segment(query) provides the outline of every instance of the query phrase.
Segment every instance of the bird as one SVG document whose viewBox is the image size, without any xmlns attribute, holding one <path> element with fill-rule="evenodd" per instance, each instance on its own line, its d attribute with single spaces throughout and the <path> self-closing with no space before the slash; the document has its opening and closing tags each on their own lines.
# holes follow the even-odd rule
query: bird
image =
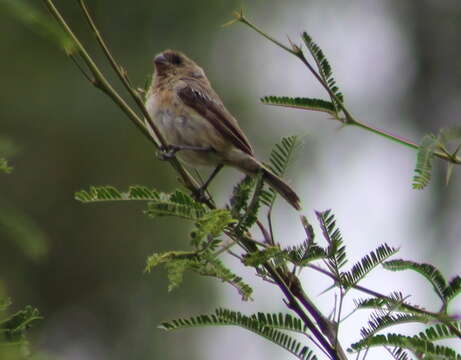
<svg viewBox="0 0 461 360">
<path fill-rule="evenodd" d="M 231 166 L 250 176 L 255 176 L 262 173 L 263 180 L 277 192 L 296 210 L 301 210 L 300 200 L 297 194 L 288 184 L 275 174 L 266 166 L 256 159 L 254 151 L 248 139 L 240 127 L 237 121 L 226 108 L 218 95 L 213 89 L 203 69 L 182 52 L 168 49 L 160 53 L 154 57 L 154 72 L 151 84 L 146 95 L 145 106 L 153 122 L 169 145 L 166 149 L 162 149 L 165 156 L 177 156 L 180 161 L 189 166 L 215 166 L 214 170 L 203 186 L 202 191 L 206 188 L 223 166 Z"/>
</svg>

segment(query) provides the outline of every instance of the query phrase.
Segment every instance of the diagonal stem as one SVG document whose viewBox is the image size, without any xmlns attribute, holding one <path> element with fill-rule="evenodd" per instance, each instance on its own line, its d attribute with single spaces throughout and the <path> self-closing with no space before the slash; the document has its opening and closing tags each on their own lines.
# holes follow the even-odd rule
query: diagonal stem
<svg viewBox="0 0 461 360">
<path fill-rule="evenodd" d="M 237 21 L 241 22 L 249 27 L 258 33 L 284 50 L 300 59 L 326 91 L 330 97 L 339 107 L 345 116 L 345 119 L 336 118 L 345 125 L 353 125 L 388 139 L 392 141 L 416 150 L 418 150 L 420 146 L 416 143 L 403 137 L 395 135 L 390 132 L 378 128 L 356 119 L 343 103 L 330 88 L 306 58 L 301 49 L 297 45 L 292 45 L 292 50 L 288 47 L 263 31 L 245 17 L 242 11 L 235 13 L 236 22 Z M 445 161 L 455 164 L 461 164 L 461 158 L 455 155 L 448 155 L 440 151 L 435 151 L 434 155 Z"/>
<path fill-rule="evenodd" d="M 121 68 L 114 59 L 96 27 L 94 22 L 87 11 L 85 13 L 90 24 L 93 24 L 92 28 L 95 32 L 110 62 L 121 79 L 123 83 L 135 100 L 145 117 L 144 122 L 116 91 L 109 82 L 98 67 L 83 45 L 79 40 L 54 4 L 52 0 L 43 0 L 46 6 L 53 16 L 69 36 L 74 43 L 77 49 L 77 53 L 81 56 L 86 65 L 93 75 L 94 79 L 91 83 L 108 95 L 138 128 L 145 136 L 149 140 L 159 149 L 163 145 L 162 141 L 166 143 L 150 118 L 142 99 L 130 85 L 126 72 L 121 71 Z M 198 183 L 186 169 L 181 164 L 174 156 L 169 162 L 172 166 L 179 174 L 185 187 L 189 189 L 192 193 L 197 193 L 200 187 Z M 215 207 L 212 201 L 204 198 L 204 202 L 210 209 Z M 150 127 L 156 136 L 158 141 L 152 135 L 146 125 L 146 118 L 149 123 Z M 87 9 L 84 3 L 80 3 L 83 4 L 83 9 Z"/>
</svg>

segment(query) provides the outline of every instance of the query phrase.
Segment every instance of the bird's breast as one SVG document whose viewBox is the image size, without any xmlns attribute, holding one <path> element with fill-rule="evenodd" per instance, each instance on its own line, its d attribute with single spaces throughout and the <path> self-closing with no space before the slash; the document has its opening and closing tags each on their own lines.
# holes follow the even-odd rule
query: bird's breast
<svg viewBox="0 0 461 360">
<path fill-rule="evenodd" d="M 215 165 L 223 162 L 222 156 L 231 146 L 214 127 L 211 123 L 186 105 L 182 103 L 180 99 L 176 99 L 172 96 L 164 96 L 154 95 L 149 97 L 146 103 L 146 107 L 154 122 L 166 140 L 170 145 L 191 146 L 201 148 L 212 148 L 208 151 L 202 151 L 182 150 L 177 153 L 178 157 L 185 162 L 192 165 Z"/>
</svg>

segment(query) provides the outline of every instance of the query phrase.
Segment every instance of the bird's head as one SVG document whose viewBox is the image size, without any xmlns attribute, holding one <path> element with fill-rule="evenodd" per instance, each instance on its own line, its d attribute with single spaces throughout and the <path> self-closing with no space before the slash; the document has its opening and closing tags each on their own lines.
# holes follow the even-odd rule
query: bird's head
<svg viewBox="0 0 461 360">
<path fill-rule="evenodd" d="M 170 50 L 166 50 L 161 53 L 155 56 L 154 60 L 154 64 L 157 76 L 162 77 L 183 77 L 204 78 L 205 76 L 203 70 L 192 60 L 182 53 L 178 51 Z"/>
</svg>

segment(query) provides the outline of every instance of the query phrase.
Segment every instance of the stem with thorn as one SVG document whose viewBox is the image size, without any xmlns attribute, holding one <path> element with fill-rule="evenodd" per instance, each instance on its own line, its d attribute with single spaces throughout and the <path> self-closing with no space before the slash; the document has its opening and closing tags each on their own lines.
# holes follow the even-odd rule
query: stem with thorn
<svg viewBox="0 0 461 360">
<path fill-rule="evenodd" d="M 305 56 L 301 48 L 296 45 L 291 43 L 291 48 L 285 45 L 263 31 L 245 17 L 242 10 L 234 13 L 235 19 L 234 21 L 229 23 L 240 22 L 246 25 L 282 49 L 295 56 L 305 65 L 326 91 L 331 98 L 339 107 L 344 114 L 345 118 L 336 118 L 345 125 L 352 125 L 373 133 L 415 150 L 418 150 L 419 146 L 418 144 L 410 140 L 387 131 L 378 128 L 356 119 L 343 103 L 330 88 L 310 63 Z M 440 150 L 434 152 L 434 155 L 445 161 L 455 164 L 461 164 L 461 158 L 457 156 L 457 153 L 451 154 L 447 154 Z"/>
</svg>

